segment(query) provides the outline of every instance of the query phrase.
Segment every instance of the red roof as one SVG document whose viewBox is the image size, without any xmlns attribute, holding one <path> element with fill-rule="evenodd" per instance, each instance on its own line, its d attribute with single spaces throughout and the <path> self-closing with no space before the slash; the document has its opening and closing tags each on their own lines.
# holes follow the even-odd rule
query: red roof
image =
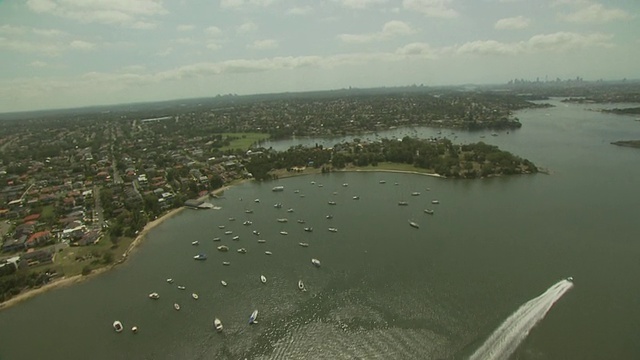
<svg viewBox="0 0 640 360">
<path fill-rule="evenodd" d="M 27 241 L 30 242 L 31 242 L 41 237 L 49 235 L 51 233 L 48 231 L 42 231 L 35 233 L 31 235 Z"/>
<path fill-rule="evenodd" d="M 40 218 L 40 214 L 38 212 L 37 214 L 33 214 L 26 216 L 23 220 L 23 222 L 27 222 L 37 220 Z"/>
</svg>

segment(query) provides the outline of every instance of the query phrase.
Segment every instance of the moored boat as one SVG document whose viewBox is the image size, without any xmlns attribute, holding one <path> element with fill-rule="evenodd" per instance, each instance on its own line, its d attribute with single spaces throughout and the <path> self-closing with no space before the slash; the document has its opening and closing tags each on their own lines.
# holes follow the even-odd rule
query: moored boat
<svg viewBox="0 0 640 360">
<path fill-rule="evenodd" d="M 331 227 L 327 229 L 331 232 L 336 232 L 339 230 L 336 228 Z"/>
<path fill-rule="evenodd" d="M 272 252 L 270 251 L 265 251 L 265 254 L 268 255 L 272 255 Z"/>
<path fill-rule="evenodd" d="M 334 201 L 328 201 L 328 204 L 331 205 L 336 205 L 336 202 Z"/>
<path fill-rule="evenodd" d="M 228 285 L 226 281 L 222 280 L 221 279 L 221 284 L 226 287 Z"/>
<path fill-rule="evenodd" d="M 306 291 L 306 289 L 302 280 L 299 280 L 298 282 L 298 286 L 299 290 L 304 291 Z"/>
<path fill-rule="evenodd" d="M 409 221 L 410 226 L 415 228 L 419 228 L 419 224 L 415 223 L 417 222 Z"/>
<path fill-rule="evenodd" d="M 192 298 L 196 300 L 197 300 L 199 299 L 199 295 L 196 293 L 192 293 Z"/>
<path fill-rule="evenodd" d="M 439 204 L 439 200 L 432 200 L 432 202 L 430 203 L 435 204 Z"/>
<path fill-rule="evenodd" d="M 276 186 L 272 188 L 272 191 L 277 192 L 282 191 L 284 190 L 284 186 Z"/>
<path fill-rule="evenodd" d="M 224 261 L 222 264 L 225 266 L 230 266 L 231 263 L 227 261 Z"/>
<path fill-rule="evenodd" d="M 281 223 L 285 223 L 288 222 L 288 219 L 286 218 L 278 218 L 277 221 Z"/>
<path fill-rule="evenodd" d="M 232 240 L 237 241 L 241 238 L 237 235 L 233 237 Z"/>
<path fill-rule="evenodd" d="M 114 321 L 112 325 L 115 331 L 118 333 L 122 332 L 123 328 L 123 326 L 121 322 L 117 320 L 115 321 Z"/>
<path fill-rule="evenodd" d="M 221 332 L 223 330 L 223 326 L 221 321 L 217 318 L 215 318 L 214 321 L 214 327 L 216 331 Z"/>
<path fill-rule="evenodd" d="M 260 239 L 259 238 L 258 243 L 266 243 L 266 240 L 264 239 Z"/>
<path fill-rule="evenodd" d="M 224 234 L 226 235 L 229 235 L 233 234 L 233 231 L 229 230 L 227 232 L 226 230 Z"/>
<path fill-rule="evenodd" d="M 304 230 L 306 232 L 312 232 L 313 230 L 313 228 L 311 227 L 305 227 Z"/>
<path fill-rule="evenodd" d="M 181 290 L 185 290 L 187 288 L 185 286 L 179 285 L 178 284 L 177 289 Z"/>
<path fill-rule="evenodd" d="M 173 305 L 175 310 L 178 310 L 176 311 L 180 310 L 180 305 L 178 303 L 174 303 Z"/>
<path fill-rule="evenodd" d="M 284 231 L 280 231 L 280 234 L 283 235 L 288 235 L 288 232 Z"/>
<path fill-rule="evenodd" d="M 419 196 L 420 194 L 420 192 L 413 192 L 412 191 L 411 196 Z"/>
<path fill-rule="evenodd" d="M 248 251 L 244 248 L 239 248 L 237 251 L 239 253 L 244 254 Z"/>
<path fill-rule="evenodd" d="M 261 235 L 259 234 L 261 233 L 256 230 L 253 230 L 252 233 L 257 236 Z"/>
<path fill-rule="evenodd" d="M 267 278 L 263 275 L 260 276 L 260 281 L 264 284 L 266 284 L 267 280 Z"/>
<path fill-rule="evenodd" d="M 299 245 L 303 247 L 308 247 L 309 245 L 309 244 L 304 242 L 300 242 Z"/>
<path fill-rule="evenodd" d="M 168 278 L 166 281 L 169 283 L 173 283 L 175 281 L 171 278 Z"/>
<path fill-rule="evenodd" d="M 426 209 L 423 211 L 427 214 L 433 215 L 434 214 L 434 210 L 430 209 Z"/>
<path fill-rule="evenodd" d="M 203 253 L 196 255 L 194 257 L 195 260 L 206 260 L 207 258 L 206 254 L 201 254 Z"/>
<path fill-rule="evenodd" d="M 159 299 L 159 294 L 156 292 L 152 292 L 154 293 L 151 293 L 148 295 L 150 299 Z"/>
<path fill-rule="evenodd" d="M 318 259 L 312 258 L 311 261 L 312 264 L 317 267 L 320 267 L 321 265 L 320 261 Z"/>
<path fill-rule="evenodd" d="M 408 202 L 404 201 L 399 201 L 398 204 L 400 206 L 407 206 L 408 204 Z"/>
<path fill-rule="evenodd" d="M 217 237 L 213 238 L 213 241 L 221 241 L 221 238 L 220 237 Z"/>
<path fill-rule="evenodd" d="M 197 241 L 192 241 L 192 243 L 190 244 L 195 245 L 199 245 L 199 241 L 195 240 Z"/>
<path fill-rule="evenodd" d="M 223 252 L 225 252 L 229 250 L 229 248 L 225 245 L 221 245 L 217 247 L 217 250 Z"/>
<path fill-rule="evenodd" d="M 257 322 L 258 310 L 254 310 L 250 316 L 249 320 L 249 324 L 256 324 Z"/>
</svg>

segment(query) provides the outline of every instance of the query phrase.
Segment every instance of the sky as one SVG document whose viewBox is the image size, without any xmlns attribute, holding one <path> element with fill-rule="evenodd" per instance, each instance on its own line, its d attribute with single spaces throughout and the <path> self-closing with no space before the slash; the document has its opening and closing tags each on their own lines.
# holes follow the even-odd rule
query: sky
<svg viewBox="0 0 640 360">
<path fill-rule="evenodd" d="M 501 84 L 515 78 L 549 80 L 581 77 L 587 80 L 638 79 L 640 74 L 640 0 L 231 0 L 0 0 L 0 112 L 7 112 L 205 97 L 228 94 L 247 94 L 413 85 Z"/>
</svg>

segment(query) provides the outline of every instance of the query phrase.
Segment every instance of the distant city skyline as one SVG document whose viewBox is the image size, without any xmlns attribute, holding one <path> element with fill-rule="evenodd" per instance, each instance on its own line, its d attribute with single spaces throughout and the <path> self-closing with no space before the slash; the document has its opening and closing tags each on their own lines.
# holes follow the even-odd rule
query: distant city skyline
<svg viewBox="0 0 640 360">
<path fill-rule="evenodd" d="M 215 96 L 219 94 L 254 94 L 423 84 L 427 86 L 506 83 L 512 79 L 542 80 L 581 78 L 585 80 L 637 78 L 639 73 L 640 43 L 640 1 L 542 0 L 232 0 L 28 0 L 23 2 L 0 1 L 0 112 L 26 111 Z"/>
</svg>

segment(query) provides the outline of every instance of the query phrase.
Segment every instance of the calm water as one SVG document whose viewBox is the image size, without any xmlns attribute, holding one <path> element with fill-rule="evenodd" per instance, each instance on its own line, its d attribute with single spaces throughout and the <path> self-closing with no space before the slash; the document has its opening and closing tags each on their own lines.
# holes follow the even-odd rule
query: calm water
<svg viewBox="0 0 640 360">
<path fill-rule="evenodd" d="M 511 356 L 520 359 L 640 359 L 640 287 L 640 226 L 638 221 L 640 170 L 640 150 L 609 145 L 610 141 L 640 138 L 640 123 L 633 118 L 588 111 L 586 106 L 558 104 L 556 108 L 520 112 L 523 129 L 500 134 L 441 131 L 456 142 L 483 141 L 496 144 L 551 170 L 552 174 L 467 181 L 388 173 L 342 173 L 291 178 L 263 184 L 248 183 L 228 190 L 216 203 L 222 210 L 185 211 L 156 228 L 125 264 L 84 284 L 47 293 L 0 313 L 0 359 L 445 359 L 465 359 L 471 356 L 500 325 L 526 303 L 541 319 Z M 369 136 L 436 136 L 438 129 L 399 129 Z M 280 149 L 296 143 L 321 143 L 330 146 L 339 140 L 304 139 L 268 144 Z M 119 318 L 127 329 L 136 324 L 140 332 L 115 334 L 110 324 Z M 212 323 L 214 316 L 223 320 L 224 333 L 214 333 Z M 246 323 L 253 309 L 259 309 L 258 324 L 250 326 Z M 201 251 L 210 257 L 204 262 L 193 261 L 192 257 Z M 539 309 L 546 308 L 551 298 L 558 300 L 545 316 Z M 308 292 L 298 291 L 297 280 L 303 279 Z M 231 247 L 226 254 L 215 250 L 221 243 Z M 147 293 L 160 292 L 160 300 L 148 300 Z M 569 276 L 576 278 L 572 288 L 561 280 Z M 310 258 L 321 259 L 321 268 L 312 267 Z M 276 184 L 285 186 L 283 193 L 270 191 Z M 419 230 L 408 226 L 409 219 L 419 223 Z M 423 213 L 426 208 L 435 209 L 434 216 Z M 181 303 L 181 311 L 174 311 L 173 302 Z M 240 246 L 247 249 L 246 255 L 235 252 Z M 260 283 L 260 274 L 267 276 L 267 284 Z M 287 223 L 276 222 L 277 218 L 289 218 Z M 197 301 L 190 296 L 193 291 L 200 295 Z M 313 227 L 313 232 L 302 231 L 305 226 Z M 403 199 L 409 206 L 397 206 Z"/>
</svg>

